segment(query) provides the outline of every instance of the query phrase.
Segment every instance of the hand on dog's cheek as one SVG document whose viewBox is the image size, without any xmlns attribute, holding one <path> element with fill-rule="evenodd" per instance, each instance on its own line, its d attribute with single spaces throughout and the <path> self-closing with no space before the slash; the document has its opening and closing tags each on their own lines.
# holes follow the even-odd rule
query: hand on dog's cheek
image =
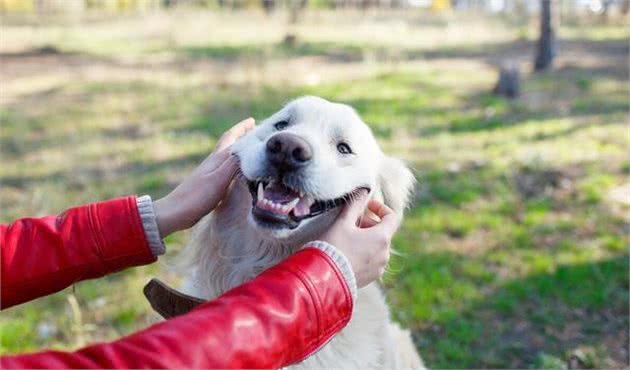
<svg viewBox="0 0 630 370">
<path fill-rule="evenodd" d="M 215 151 L 210 155 L 168 195 L 154 202 L 154 210 L 161 238 L 163 238 L 174 232 L 192 227 L 203 217 L 212 211 L 225 196 L 230 184 L 239 168 L 238 158 L 230 153 L 231 145 L 240 137 L 255 127 L 254 120 L 250 118 L 239 123 L 226 132 L 218 141 Z"/>
<path fill-rule="evenodd" d="M 337 219 L 328 231 L 323 234 L 320 239 L 331 244 L 341 251 L 350 261 L 359 288 L 363 287 L 379 278 L 382 274 L 389 260 L 391 240 L 399 225 L 399 219 L 390 208 L 375 200 L 369 200 L 364 192 L 359 198 L 346 205 Z M 376 217 L 368 215 L 372 212 Z"/>
</svg>

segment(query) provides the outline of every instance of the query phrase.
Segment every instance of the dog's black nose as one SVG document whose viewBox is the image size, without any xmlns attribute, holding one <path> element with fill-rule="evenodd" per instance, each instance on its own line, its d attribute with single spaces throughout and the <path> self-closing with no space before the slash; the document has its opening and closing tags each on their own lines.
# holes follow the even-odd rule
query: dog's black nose
<svg viewBox="0 0 630 370">
<path fill-rule="evenodd" d="M 292 133 L 285 132 L 276 134 L 267 141 L 266 148 L 267 156 L 270 162 L 278 169 L 284 171 L 289 171 L 296 170 L 306 165 L 312 158 L 312 148 L 305 140 Z"/>
</svg>

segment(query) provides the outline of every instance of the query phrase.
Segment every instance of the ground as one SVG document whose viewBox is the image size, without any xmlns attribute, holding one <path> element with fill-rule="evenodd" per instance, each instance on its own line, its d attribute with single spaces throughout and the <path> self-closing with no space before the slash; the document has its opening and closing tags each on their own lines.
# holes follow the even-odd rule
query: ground
<svg viewBox="0 0 630 370">
<path fill-rule="evenodd" d="M 0 46 L 0 169 L 2 220 L 58 212 L 71 205 L 135 193 L 162 196 L 207 154 L 221 131 L 248 115 L 260 120 L 294 97 L 310 93 L 353 105 L 372 128 L 386 152 L 406 159 L 419 179 L 413 203 L 394 242 L 397 254 L 383 283 L 395 319 L 410 329 L 425 363 L 431 368 L 534 367 L 628 367 L 628 247 L 630 227 L 630 138 L 628 128 L 628 28 L 621 25 L 575 25 L 562 27 L 555 69 L 539 74 L 530 73 L 536 24 L 474 15 L 431 15 L 409 12 L 311 12 L 297 25 L 287 26 L 283 13 L 269 17 L 256 12 L 217 13 L 181 10 L 171 13 L 121 16 L 114 20 L 96 19 L 86 24 L 72 20 L 50 25 L 3 22 Z M 156 264 L 81 283 L 56 294 L 3 312 L 0 318 L 0 352 L 13 353 L 46 347 L 75 348 L 89 342 L 116 338 L 146 326 L 156 318 L 141 295 L 142 286 L 153 275 L 175 283 L 178 278 L 171 268 L 189 236 L 186 232 L 167 239 L 168 254 Z M 497 77 L 496 65 L 509 59 L 519 64 L 522 72 L 523 96 L 510 102 L 489 94 Z M 297 36 L 295 45 L 282 42 L 288 31 Z"/>
</svg>

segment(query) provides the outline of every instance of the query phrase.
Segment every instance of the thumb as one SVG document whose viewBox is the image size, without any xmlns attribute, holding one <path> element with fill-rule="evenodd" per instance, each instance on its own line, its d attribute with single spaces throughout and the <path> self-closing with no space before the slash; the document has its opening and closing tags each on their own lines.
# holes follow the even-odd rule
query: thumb
<svg viewBox="0 0 630 370">
<path fill-rule="evenodd" d="M 354 225 L 356 225 L 357 220 L 362 216 L 369 200 L 368 195 L 368 191 L 364 190 L 361 190 L 354 199 L 351 200 L 351 202 L 345 205 L 344 208 L 339 216 L 339 218 Z"/>
</svg>

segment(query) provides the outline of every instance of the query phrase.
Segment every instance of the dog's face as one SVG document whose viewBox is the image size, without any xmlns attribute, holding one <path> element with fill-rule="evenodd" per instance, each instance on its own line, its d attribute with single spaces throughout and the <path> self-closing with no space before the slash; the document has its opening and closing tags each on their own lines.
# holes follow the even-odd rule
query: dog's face
<svg viewBox="0 0 630 370">
<path fill-rule="evenodd" d="M 400 214 L 405 206 L 413 181 L 413 176 L 401 162 L 384 156 L 369 128 L 350 106 L 330 102 L 316 97 L 303 97 L 292 102 L 264 121 L 254 130 L 235 143 L 232 150 L 240 159 L 241 170 L 248 184 L 252 198 L 250 217 L 254 227 L 279 239 L 288 238 L 304 229 L 322 229 L 331 223 L 341 206 L 360 191 L 368 191 L 373 195 L 382 194 L 387 204 Z"/>
</svg>

